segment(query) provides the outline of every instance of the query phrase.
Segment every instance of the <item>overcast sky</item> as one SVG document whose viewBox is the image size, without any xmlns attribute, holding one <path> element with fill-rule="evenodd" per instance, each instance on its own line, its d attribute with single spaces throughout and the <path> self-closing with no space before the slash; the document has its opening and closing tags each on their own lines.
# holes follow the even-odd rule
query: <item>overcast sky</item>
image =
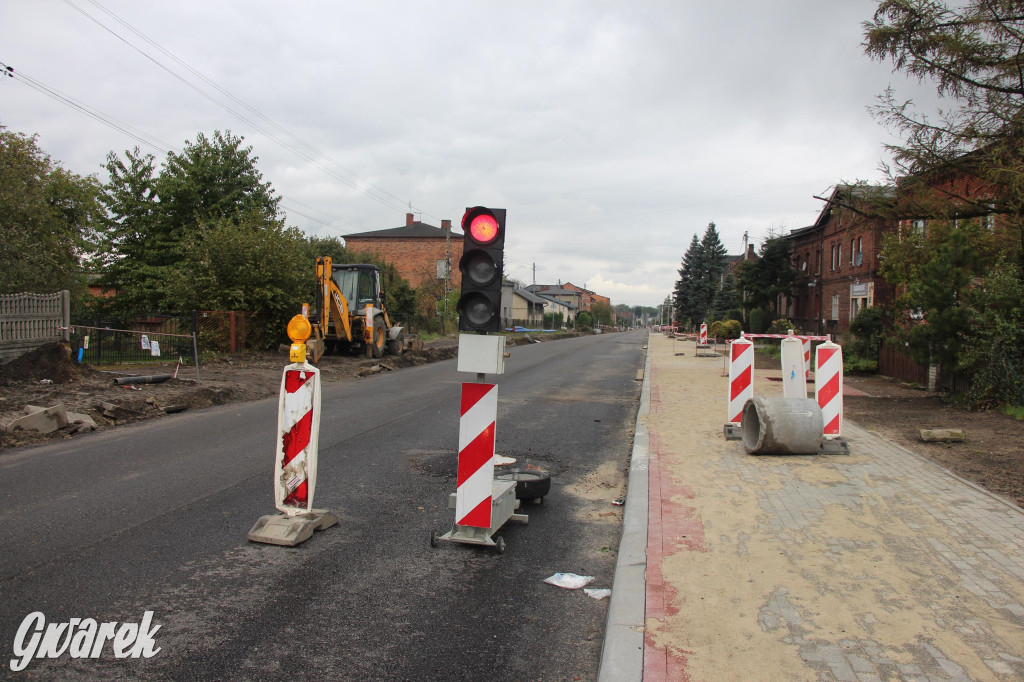
<svg viewBox="0 0 1024 682">
<path fill-rule="evenodd" d="M 867 110 L 890 83 L 905 97 L 928 94 L 863 54 L 861 23 L 873 15 L 875 0 L 703 0 L 351 2 L 238 1 L 0 0 L 0 61 L 21 75 L 131 127 L 163 150 L 176 149 L 201 132 L 229 129 L 254 147 L 262 173 L 282 197 L 288 223 L 312 234 L 335 235 L 403 226 L 407 210 L 434 226 L 447 217 L 457 225 L 467 205 L 507 208 L 506 274 L 526 283 L 572 282 L 629 305 L 657 305 L 669 294 L 690 239 L 714 220 L 729 253 L 741 253 L 744 232 L 758 245 L 769 232 L 807 226 L 820 210 L 819 196 L 838 181 L 879 180 L 884 143 L 894 141 Z M 39 146 L 69 170 L 102 178 L 105 156 L 138 145 L 162 161 L 166 152 L 147 146 L 16 79 L 1 78 L 0 123 L 14 131 L 39 135 Z"/>
</svg>

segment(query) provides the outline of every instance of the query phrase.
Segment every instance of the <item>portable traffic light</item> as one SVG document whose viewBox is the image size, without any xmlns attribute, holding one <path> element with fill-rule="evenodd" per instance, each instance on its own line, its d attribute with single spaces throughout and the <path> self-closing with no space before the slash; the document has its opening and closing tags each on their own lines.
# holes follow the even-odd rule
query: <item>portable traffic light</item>
<svg viewBox="0 0 1024 682">
<path fill-rule="evenodd" d="M 464 249 L 459 265 L 462 276 L 461 295 L 457 305 L 460 330 L 483 332 L 501 330 L 500 310 L 503 275 L 503 253 L 505 237 L 505 209 L 492 209 L 481 207 L 468 208 L 462 220 L 462 227 L 464 234 Z"/>
</svg>

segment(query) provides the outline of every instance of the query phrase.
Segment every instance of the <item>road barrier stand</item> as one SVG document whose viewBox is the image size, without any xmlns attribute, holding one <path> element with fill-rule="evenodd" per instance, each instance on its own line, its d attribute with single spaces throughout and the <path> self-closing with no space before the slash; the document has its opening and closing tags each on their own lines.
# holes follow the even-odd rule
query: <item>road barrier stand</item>
<svg viewBox="0 0 1024 682">
<path fill-rule="evenodd" d="M 843 366 L 842 347 L 829 341 L 816 347 L 816 364 L 815 389 L 817 402 L 822 412 L 824 423 L 823 431 L 824 439 L 822 447 L 827 454 L 849 454 L 848 442 L 842 436 L 843 408 Z"/>
<path fill-rule="evenodd" d="M 314 531 L 323 530 L 338 523 L 338 515 L 328 510 L 312 508 L 316 479 L 321 400 L 320 370 L 306 362 L 306 342 L 311 332 L 311 326 L 304 316 L 298 315 L 288 323 L 288 333 L 293 342 L 290 352 L 291 364 L 285 367 L 281 383 L 274 476 L 275 505 L 280 513 L 261 517 L 247 534 L 250 541 L 286 546 L 296 546 L 311 537 Z"/>
<path fill-rule="evenodd" d="M 492 537 L 509 520 L 527 524 L 528 516 L 514 512 L 521 502 L 516 498 L 517 481 L 513 480 L 496 480 L 494 476 L 497 386 L 483 382 L 486 374 L 501 374 L 504 370 L 504 337 L 461 334 L 459 338 L 458 371 L 477 373 L 477 383 L 462 383 L 460 409 L 459 444 L 456 492 L 449 496 L 449 507 L 455 511 L 455 526 L 445 534 L 431 533 L 430 544 L 436 548 L 441 540 L 492 547 L 499 553 L 506 551 L 503 537 Z"/>
<path fill-rule="evenodd" d="M 803 341 L 793 336 L 789 336 L 780 342 L 780 352 L 782 372 L 783 396 L 787 398 L 798 399 L 807 399 L 806 378 L 803 353 Z"/>
<path fill-rule="evenodd" d="M 815 398 L 823 420 L 820 454 L 849 454 L 848 442 L 841 437 L 842 421 L 842 347 L 832 342 L 830 336 L 808 336 L 794 335 L 791 330 L 789 334 L 744 334 L 730 345 L 728 401 L 728 420 L 723 429 L 726 440 L 744 440 L 745 405 L 753 398 L 754 354 L 751 338 L 766 338 L 781 339 L 784 399 L 797 401 L 806 399 L 806 378 L 809 372 L 809 342 L 814 341 L 825 341 L 816 348 Z M 800 377 L 801 371 L 799 353 L 804 352 L 803 369 L 804 378 Z M 801 341 L 800 347 L 794 341 Z"/>
<path fill-rule="evenodd" d="M 744 405 L 753 395 L 754 363 L 754 343 L 742 337 L 730 343 L 729 352 L 729 377 L 727 401 L 728 410 L 726 423 L 723 429 L 726 440 L 742 440 L 742 433 L 739 427 L 742 421 Z"/>
</svg>

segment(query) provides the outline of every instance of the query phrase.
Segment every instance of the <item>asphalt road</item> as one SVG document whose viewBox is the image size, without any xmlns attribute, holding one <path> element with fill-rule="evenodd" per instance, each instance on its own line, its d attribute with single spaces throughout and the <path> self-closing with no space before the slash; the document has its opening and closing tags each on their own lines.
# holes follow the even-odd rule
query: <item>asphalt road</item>
<svg viewBox="0 0 1024 682">
<path fill-rule="evenodd" d="M 99 621 L 140 622 L 144 611 L 153 610 L 159 654 L 150 659 L 113 659 L 109 646 L 100 660 L 35 660 L 25 672 L 42 679 L 151 679 L 564 680 L 596 678 L 608 603 L 541 582 L 556 571 L 594 575 L 596 587 L 611 587 L 622 516 L 610 502 L 624 483 L 640 386 L 634 374 L 643 364 L 642 332 L 600 335 L 513 348 L 498 390 L 497 452 L 544 466 L 552 476 L 553 489 L 542 505 L 524 506 L 529 525 L 510 524 L 501 531 L 509 547 L 503 556 L 477 547 L 446 543 L 431 549 L 430 532 L 450 530 L 454 519 L 446 498 L 455 488 L 459 383 L 466 378 L 448 361 L 324 387 L 316 504 L 339 513 L 342 522 L 296 548 L 251 544 L 244 537 L 259 516 L 273 511 L 271 472 L 277 400 L 212 408 L 112 430 L 69 441 L 0 455 L 0 640 L 4 654 L 0 676 L 21 677 L 8 667 L 16 630 L 27 614 L 42 610 L 49 623 L 89 617 Z"/>
</svg>

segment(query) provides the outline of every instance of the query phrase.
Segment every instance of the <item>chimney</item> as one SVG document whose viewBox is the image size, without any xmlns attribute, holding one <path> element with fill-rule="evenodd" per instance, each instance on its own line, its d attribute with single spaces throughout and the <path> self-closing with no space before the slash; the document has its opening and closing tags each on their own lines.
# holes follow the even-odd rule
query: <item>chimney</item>
<svg viewBox="0 0 1024 682">
<path fill-rule="evenodd" d="M 753 260 L 755 257 L 755 248 L 753 244 L 749 244 L 747 247 L 747 251 L 746 255 L 745 260 Z"/>
<path fill-rule="evenodd" d="M 414 214 L 412 213 L 407 213 L 406 216 L 406 226 L 412 226 L 415 221 L 414 220 Z"/>
<path fill-rule="evenodd" d="M 444 218 L 441 222 L 441 228 L 446 234 L 451 232 L 451 219 L 444 220 Z"/>
</svg>

